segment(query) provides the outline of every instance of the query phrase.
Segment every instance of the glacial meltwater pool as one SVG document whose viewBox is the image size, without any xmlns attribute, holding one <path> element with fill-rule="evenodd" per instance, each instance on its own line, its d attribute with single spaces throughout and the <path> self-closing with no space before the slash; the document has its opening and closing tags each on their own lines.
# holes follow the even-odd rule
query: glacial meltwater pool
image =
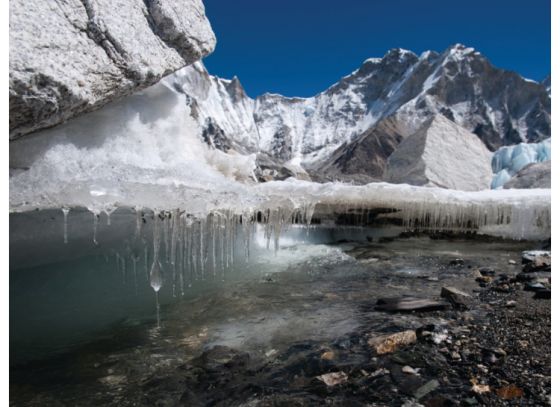
<svg viewBox="0 0 560 407">
<path fill-rule="evenodd" d="M 117 406 L 190 405 L 256 405 L 270 395 L 314 393 L 297 381 L 356 365 L 366 370 L 372 356 L 362 347 L 368 336 L 428 325 L 447 326 L 451 317 L 444 312 L 401 314 L 374 310 L 377 298 L 408 295 L 438 300 L 442 285 L 450 285 L 470 293 L 479 286 L 472 277 L 475 269 L 488 266 L 500 273 L 512 273 L 517 269 L 521 251 L 534 248 L 535 242 L 472 238 L 434 239 L 425 235 L 399 236 L 402 230 L 394 225 L 376 228 L 321 226 L 290 226 L 281 235 L 277 252 L 267 240 L 264 227 L 255 222 L 252 233 L 243 235 L 237 228 L 233 246 L 219 238 L 220 229 L 209 228 L 208 245 L 194 232 L 187 246 L 187 236 L 163 235 L 159 254 L 163 284 L 159 292 L 159 327 L 156 315 L 156 299 L 150 276 L 154 259 L 149 219 L 138 232 L 126 213 L 113 213 L 110 226 L 104 216 L 97 221 L 96 246 L 92 239 L 89 212 L 71 211 L 64 228 L 61 211 L 12 215 L 10 287 L 10 395 L 13 405 L 113 405 Z M 33 224 L 39 227 L 33 236 L 16 233 Z M 470 316 L 476 319 L 484 313 L 483 309 L 471 309 Z M 191 264 L 182 257 L 179 246 L 194 259 Z"/>
</svg>

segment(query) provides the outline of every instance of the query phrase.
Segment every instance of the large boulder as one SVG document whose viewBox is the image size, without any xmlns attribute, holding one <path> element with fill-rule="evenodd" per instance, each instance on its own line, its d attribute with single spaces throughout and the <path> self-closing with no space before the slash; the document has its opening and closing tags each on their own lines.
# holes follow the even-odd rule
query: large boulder
<svg viewBox="0 0 560 407">
<path fill-rule="evenodd" d="M 392 183 L 404 183 L 414 185 L 434 186 L 458 190 L 473 191 L 489 189 L 492 180 L 491 153 L 477 136 L 459 126 L 442 115 L 437 114 L 416 132 L 401 142 L 397 148 L 389 158 L 383 179 Z"/>
<path fill-rule="evenodd" d="M 529 164 L 522 169 L 514 176 L 510 180 L 504 184 L 504 189 L 517 189 L 540 188 L 551 188 L 551 161 L 547 161 L 545 162 Z"/>
<path fill-rule="evenodd" d="M 216 40 L 205 14 L 204 6 L 200 0 L 10 0 L 10 139 L 60 123 L 79 114 L 94 110 L 111 101 L 153 84 L 166 75 L 203 57 L 213 51 Z"/>
</svg>

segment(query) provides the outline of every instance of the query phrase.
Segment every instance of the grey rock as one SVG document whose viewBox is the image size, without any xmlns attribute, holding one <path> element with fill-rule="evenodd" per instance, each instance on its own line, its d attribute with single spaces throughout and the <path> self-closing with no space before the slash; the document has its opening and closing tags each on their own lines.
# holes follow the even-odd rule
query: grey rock
<svg viewBox="0 0 560 407">
<path fill-rule="evenodd" d="M 155 83 L 164 76 L 194 62 L 211 52 L 215 45 L 215 36 L 206 17 L 201 0 L 70 0 L 66 1 L 14 0 L 10 2 L 10 73 L 9 78 L 10 140 L 37 130 L 53 126 L 79 114 L 94 110 L 114 100 Z"/>
<path fill-rule="evenodd" d="M 450 307 L 448 303 L 436 301 L 428 299 L 411 297 L 397 297 L 395 298 L 382 298 L 378 300 L 375 309 L 383 311 L 396 312 L 428 311 L 443 310 Z"/>
<path fill-rule="evenodd" d="M 433 379 L 426 383 L 415 391 L 414 393 L 414 397 L 418 399 L 420 399 L 439 387 L 439 381 L 435 379 Z"/>
<path fill-rule="evenodd" d="M 452 287 L 442 287 L 441 292 L 441 297 L 448 299 L 455 308 L 464 309 L 468 308 L 471 297 L 470 295 L 456 288 Z"/>
<path fill-rule="evenodd" d="M 507 182 L 503 186 L 504 189 L 517 189 L 540 188 L 551 188 L 551 161 L 547 161 L 543 162 L 529 164 L 522 169 Z"/>
</svg>

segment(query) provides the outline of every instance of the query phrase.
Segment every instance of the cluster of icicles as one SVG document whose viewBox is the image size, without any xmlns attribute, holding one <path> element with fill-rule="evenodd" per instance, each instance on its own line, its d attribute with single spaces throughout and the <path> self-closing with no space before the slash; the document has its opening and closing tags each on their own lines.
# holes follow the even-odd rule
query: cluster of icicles
<svg viewBox="0 0 560 407">
<path fill-rule="evenodd" d="M 159 327 L 159 306 L 158 293 L 164 284 L 171 284 L 173 296 L 185 294 L 185 286 L 190 287 L 193 281 L 204 280 L 208 275 L 223 279 L 226 272 L 234 262 L 237 244 L 241 243 L 245 259 L 248 261 L 257 224 L 262 224 L 268 249 L 272 245 L 278 251 L 282 231 L 292 225 L 301 225 L 308 228 L 313 224 L 348 225 L 365 226 L 373 219 L 398 222 L 407 230 L 478 232 L 501 235 L 521 239 L 540 233 L 540 239 L 550 234 L 550 207 L 546 205 L 491 205 L 479 203 L 466 203 L 402 202 L 394 203 L 371 208 L 323 202 L 315 202 L 297 206 L 287 205 L 274 208 L 249 209 L 239 214 L 232 210 L 213 210 L 205 216 L 194 216 L 182 210 L 162 211 L 148 211 L 136 210 L 136 221 L 135 236 L 132 244 L 126 243 L 124 253 L 116 253 L 117 267 L 122 269 L 124 275 L 127 261 L 132 262 L 134 277 L 136 283 L 138 263 L 142 260 L 148 281 L 155 293 Z M 97 235 L 99 212 L 94 212 L 93 217 L 93 243 L 98 244 Z M 64 241 L 68 242 L 67 221 L 69 209 L 63 207 L 64 221 Z M 112 209 L 105 212 L 110 225 Z M 497 233 L 492 232 L 496 227 Z"/>
<path fill-rule="evenodd" d="M 125 279 L 126 265 L 132 263 L 132 270 L 136 289 L 138 279 L 139 263 L 143 263 L 147 279 L 156 296 L 158 326 L 160 326 L 158 293 L 164 284 L 171 284 L 173 296 L 185 295 L 185 288 L 191 287 L 193 282 L 210 278 L 223 280 L 228 269 L 233 265 L 239 243 L 243 249 L 245 260 L 250 260 L 251 246 L 258 224 L 263 224 L 267 250 L 273 246 L 277 252 L 282 231 L 289 225 L 297 224 L 310 228 L 314 205 L 307 205 L 296 211 L 280 208 L 274 210 L 252 211 L 236 214 L 231 210 L 212 211 L 207 216 L 195 217 L 179 209 L 168 211 L 148 211 L 136 210 L 136 220 L 135 235 L 131 242 L 126 241 L 124 253 L 115 252 L 117 267 Z M 96 211 L 93 215 L 93 243 L 97 245 L 97 233 L 100 216 Z M 64 242 L 68 244 L 68 208 L 63 208 L 64 222 Z M 111 215 L 114 210 L 104 212 L 107 216 L 107 225 L 111 225 Z"/>
</svg>

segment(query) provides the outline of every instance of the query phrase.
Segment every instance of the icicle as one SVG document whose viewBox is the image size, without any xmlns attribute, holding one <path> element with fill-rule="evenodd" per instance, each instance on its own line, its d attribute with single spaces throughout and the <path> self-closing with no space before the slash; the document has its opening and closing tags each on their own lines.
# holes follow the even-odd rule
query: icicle
<svg viewBox="0 0 560 407">
<path fill-rule="evenodd" d="M 140 257 L 135 253 L 133 253 L 131 257 L 131 258 L 133 265 L 133 272 L 135 291 L 136 296 L 138 293 L 137 271 L 137 262 L 139 261 Z"/>
<path fill-rule="evenodd" d="M 169 263 L 169 220 L 168 213 L 164 212 L 163 213 L 163 233 L 164 237 L 165 257 L 165 262 Z"/>
<path fill-rule="evenodd" d="M 98 245 L 97 238 L 97 233 L 99 217 L 99 213 L 97 212 L 93 212 L 93 243 L 96 245 Z"/>
<path fill-rule="evenodd" d="M 119 252 L 116 252 L 115 261 L 116 259 L 116 272 L 119 273 L 121 265 L 120 256 Z"/>
<path fill-rule="evenodd" d="M 157 216 L 155 216 L 154 221 L 154 257 L 152 266 L 150 272 L 150 285 L 155 292 L 156 300 L 156 307 L 157 323 L 158 329 L 160 326 L 160 307 L 158 294 L 163 284 L 162 268 L 159 259 L 160 239 L 161 235 L 159 225 L 159 220 Z"/>
<path fill-rule="evenodd" d="M 126 258 L 125 256 L 121 256 L 121 269 L 123 281 L 122 280 L 123 284 L 126 284 Z"/>
<path fill-rule="evenodd" d="M 63 231 L 64 235 L 64 243 L 67 244 L 68 242 L 68 229 L 67 231 L 68 223 L 68 216 L 70 209 L 68 208 L 62 208 L 63 215 L 64 219 Z"/>
<path fill-rule="evenodd" d="M 110 208 L 106 208 L 104 211 L 107 216 L 107 225 L 110 226 L 111 224 L 111 215 L 117 208 L 118 207 L 114 207 Z"/>
<path fill-rule="evenodd" d="M 212 264 L 213 276 L 215 279 L 216 273 L 216 235 L 215 237 L 216 229 L 216 218 L 215 214 L 211 214 L 211 229 L 212 251 Z"/>
<path fill-rule="evenodd" d="M 201 277 L 204 281 L 205 264 L 204 245 L 204 230 L 205 222 L 202 218 L 199 222 L 200 228 L 200 242 L 199 246 L 200 252 L 199 258 L 200 256 L 200 269 Z"/>
<path fill-rule="evenodd" d="M 135 238 L 139 238 L 141 234 L 142 225 L 143 221 L 142 218 L 143 216 L 141 207 L 137 207 L 135 208 L 136 214 L 136 221 Z"/>
</svg>

